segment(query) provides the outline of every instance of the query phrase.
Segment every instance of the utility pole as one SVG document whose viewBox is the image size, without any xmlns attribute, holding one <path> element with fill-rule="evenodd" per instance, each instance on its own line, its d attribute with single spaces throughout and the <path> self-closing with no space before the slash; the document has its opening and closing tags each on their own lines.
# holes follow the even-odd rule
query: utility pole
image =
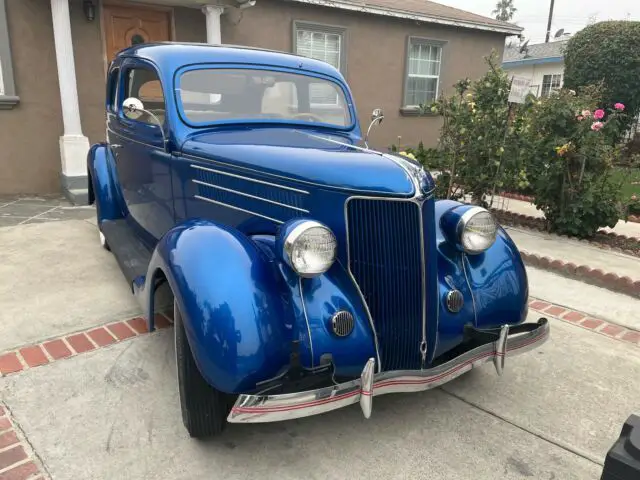
<svg viewBox="0 0 640 480">
<path fill-rule="evenodd" d="M 555 0 L 551 0 L 548 21 L 545 44 L 549 42 L 551 30 L 553 14 Z"/>
</svg>

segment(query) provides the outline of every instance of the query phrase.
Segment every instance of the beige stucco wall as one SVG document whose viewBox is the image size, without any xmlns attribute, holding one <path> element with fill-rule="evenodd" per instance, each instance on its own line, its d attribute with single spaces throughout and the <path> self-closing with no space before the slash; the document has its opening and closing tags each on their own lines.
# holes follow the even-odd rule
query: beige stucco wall
<svg viewBox="0 0 640 480">
<path fill-rule="evenodd" d="M 399 112 L 403 99 L 406 49 L 408 36 L 414 36 L 447 41 L 443 51 L 442 74 L 440 84 L 445 91 L 450 91 L 453 84 L 463 77 L 477 78 L 487 70 L 483 58 L 495 48 L 501 60 L 504 47 L 504 35 L 500 34 L 433 25 L 418 25 L 414 22 L 380 16 L 366 15 L 330 8 L 298 4 L 276 0 L 259 0 L 254 7 L 244 11 L 241 18 L 236 12 L 223 16 L 222 33 L 223 42 L 292 52 L 293 48 L 293 24 L 295 20 L 346 27 L 347 69 L 346 76 L 354 95 L 363 130 L 367 128 L 372 110 L 378 107 L 385 109 L 385 122 L 372 133 L 370 144 L 384 150 L 401 136 L 404 145 L 416 145 L 421 140 L 427 145 L 435 145 L 438 137 L 441 119 L 432 117 L 402 117 Z"/>
<path fill-rule="evenodd" d="M 495 48 L 501 57 L 505 38 L 498 34 L 413 23 L 384 17 L 368 16 L 328 8 L 296 4 L 279 0 L 259 0 L 255 6 L 244 11 L 242 15 L 233 10 L 222 17 L 222 42 L 287 51 L 293 50 L 293 20 L 301 20 L 345 27 L 348 65 L 347 78 L 352 88 L 364 131 L 372 110 L 377 107 L 385 108 L 385 123 L 374 131 L 371 140 L 373 146 L 384 150 L 401 136 L 403 145 L 415 145 L 421 140 L 428 145 L 435 145 L 441 120 L 437 118 L 402 117 L 399 112 L 402 103 L 407 36 L 412 35 L 447 41 L 444 51 L 441 85 L 446 91 L 457 80 L 466 76 L 477 77 L 486 70 L 482 57 Z M 58 139 L 63 132 L 50 7 L 47 0 L 7 0 L 7 11 L 17 94 L 22 102 L 13 110 L 0 110 L 0 194 L 31 193 L 54 193 L 60 191 L 60 161 Z M 91 143 L 102 141 L 104 137 L 104 79 L 105 69 L 99 13 L 93 22 L 86 21 L 82 9 L 82 0 L 70 0 L 71 19 L 82 126 Z M 198 9 L 174 8 L 175 40 L 206 42 L 205 17 Z"/>
<path fill-rule="evenodd" d="M 63 132 L 50 3 L 46 0 L 8 0 L 6 5 L 12 49 L 14 74 L 17 94 L 20 98 L 20 104 L 11 110 L 0 110 L 0 195 L 23 193 L 56 193 L 60 191 L 60 167 L 59 138 Z M 70 0 L 70 11 L 80 109 L 83 132 L 92 144 L 104 140 L 104 104 L 106 67 L 103 52 L 101 23 L 98 8 L 96 19 L 92 22 L 86 21 L 82 8 L 82 0 Z M 206 42 L 206 28 L 204 15 L 199 9 L 175 8 L 174 13 L 175 39 L 182 41 Z"/>
</svg>

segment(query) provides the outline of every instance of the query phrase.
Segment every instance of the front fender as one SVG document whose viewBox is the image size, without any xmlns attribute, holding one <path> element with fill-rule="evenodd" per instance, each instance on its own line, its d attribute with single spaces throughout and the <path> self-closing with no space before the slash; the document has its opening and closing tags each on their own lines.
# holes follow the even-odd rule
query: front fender
<svg viewBox="0 0 640 480">
<path fill-rule="evenodd" d="M 108 220 L 114 220 L 126 217 L 126 209 L 121 192 L 116 181 L 117 177 L 115 173 L 115 163 L 107 143 L 98 143 L 91 146 L 87 156 L 87 168 L 90 181 L 90 203 L 95 202 L 97 213 L 98 223 Z"/>
<path fill-rule="evenodd" d="M 517 247 L 504 229 L 500 227 L 495 243 L 486 251 L 477 255 L 463 254 L 447 240 L 440 226 L 443 215 L 451 209 L 461 205 L 461 203 L 448 200 L 436 201 L 436 239 L 438 254 L 439 313 L 439 339 L 437 356 L 458 344 L 465 324 L 471 324 L 477 328 L 492 328 L 506 323 L 512 325 L 523 322 L 527 317 L 528 283 L 525 267 Z M 462 291 L 465 301 L 462 311 L 452 314 L 446 307 L 446 295 L 453 288 Z"/>
<path fill-rule="evenodd" d="M 146 290 L 151 290 L 149 284 L 154 285 L 159 270 L 163 272 L 174 294 L 175 300 L 180 309 L 190 346 L 199 369 L 205 379 L 218 390 L 229 393 L 237 393 L 254 389 L 256 383 L 272 377 L 289 362 L 290 343 L 292 339 L 292 315 L 282 280 L 265 254 L 253 241 L 234 229 L 204 220 L 191 220 L 175 227 L 165 234 L 155 248 L 149 267 Z"/>
</svg>

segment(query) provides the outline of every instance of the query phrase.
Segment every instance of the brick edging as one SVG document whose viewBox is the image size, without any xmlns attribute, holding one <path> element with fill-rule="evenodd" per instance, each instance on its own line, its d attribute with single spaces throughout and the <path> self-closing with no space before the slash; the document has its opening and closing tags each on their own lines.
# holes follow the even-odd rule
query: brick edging
<svg viewBox="0 0 640 480">
<path fill-rule="evenodd" d="M 99 349 L 136 337 L 145 335 L 149 333 L 144 319 L 138 317 L 131 319 L 91 328 L 83 331 L 65 335 L 52 339 L 0 353 L 0 377 L 18 373 L 30 369 Z M 529 308 L 580 326 L 625 342 L 640 345 L 640 331 L 620 326 L 575 310 L 531 297 L 529 301 Z M 170 314 L 156 314 L 155 323 L 158 330 L 167 328 L 172 325 L 172 319 Z"/>
<path fill-rule="evenodd" d="M 523 259 L 526 264 L 554 272 L 569 278 L 575 279 L 611 290 L 615 292 L 623 293 L 640 299 L 640 281 L 635 281 L 627 276 L 620 276 L 617 274 L 609 272 L 605 272 L 600 269 L 595 269 L 585 265 L 577 265 L 574 263 L 534 254 L 521 250 L 520 252 Z"/>
<path fill-rule="evenodd" d="M 584 312 L 578 311 L 533 297 L 529 298 L 529 308 L 566 322 L 609 337 L 623 342 L 632 344 L 640 347 L 640 331 L 629 328 L 600 319 L 591 316 Z"/>
<path fill-rule="evenodd" d="M 0 478 L 4 480 L 44 480 L 49 478 L 42 467 L 33 450 L 26 440 L 13 419 L 7 406 L 0 402 Z"/>
<path fill-rule="evenodd" d="M 499 195 L 506 198 L 523 201 L 533 203 L 535 199 L 534 197 L 520 194 L 516 193 L 506 192 L 501 192 Z M 633 215 L 629 215 L 627 221 L 635 223 L 640 223 L 640 216 Z M 619 219 L 622 220 L 624 219 Z"/>
<path fill-rule="evenodd" d="M 149 333 L 147 327 L 146 320 L 140 317 L 90 328 L 86 330 L 65 335 L 0 353 L 0 377 L 68 358 L 72 357 Z M 169 327 L 172 323 L 172 316 L 166 313 L 154 315 L 155 325 L 157 330 Z"/>
<path fill-rule="evenodd" d="M 539 224 L 545 222 L 544 218 L 521 214 L 502 209 L 492 208 L 489 210 L 495 215 L 498 220 L 504 219 L 508 222 L 516 226 L 520 226 L 534 230 L 543 232 L 563 239 L 567 239 L 591 245 L 608 250 L 619 252 L 634 256 L 638 256 L 634 251 L 617 247 L 611 247 L 610 245 L 596 241 L 552 233 L 548 232 Z M 603 230 L 597 230 L 599 234 L 614 238 L 617 238 L 626 241 L 634 241 L 640 244 L 640 238 Z"/>
</svg>

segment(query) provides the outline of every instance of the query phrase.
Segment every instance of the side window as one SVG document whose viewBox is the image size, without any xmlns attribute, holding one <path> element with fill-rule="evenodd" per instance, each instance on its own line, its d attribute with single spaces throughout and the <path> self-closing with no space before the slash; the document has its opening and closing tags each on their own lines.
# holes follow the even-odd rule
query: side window
<svg viewBox="0 0 640 480">
<path fill-rule="evenodd" d="M 548 75 L 543 75 L 542 90 L 541 97 L 548 97 L 553 92 L 561 88 L 562 80 L 562 74 L 552 74 Z"/>
<path fill-rule="evenodd" d="M 443 43 L 409 37 L 407 56 L 405 84 L 404 107 L 416 107 L 422 105 L 431 105 L 437 98 L 439 89 Z"/>
<path fill-rule="evenodd" d="M 119 68 L 115 68 L 110 71 L 108 79 L 107 98 L 107 109 L 113 112 L 117 112 L 117 88 L 120 69 Z"/>
<path fill-rule="evenodd" d="M 165 101 L 160 81 L 155 71 L 149 68 L 136 67 L 126 71 L 124 82 L 124 99 L 131 97 L 135 97 L 143 103 L 144 109 L 151 112 L 157 117 L 161 124 L 164 124 L 165 112 Z M 135 112 L 135 115 L 127 117 L 137 121 L 157 125 L 156 119 L 144 112 Z"/>
</svg>

